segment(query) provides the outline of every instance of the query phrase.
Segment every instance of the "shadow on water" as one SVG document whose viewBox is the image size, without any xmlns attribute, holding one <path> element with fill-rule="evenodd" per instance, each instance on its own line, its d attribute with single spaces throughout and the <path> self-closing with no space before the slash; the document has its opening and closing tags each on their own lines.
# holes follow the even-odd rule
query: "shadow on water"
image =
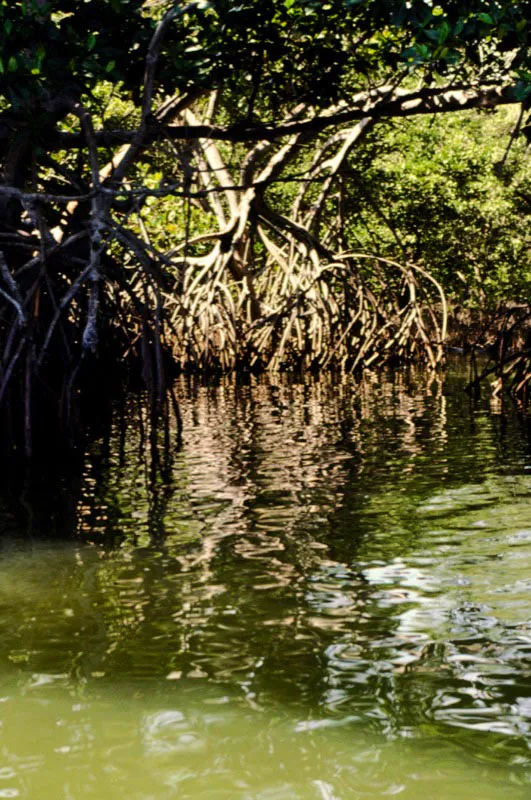
<svg viewBox="0 0 531 800">
<path fill-rule="evenodd" d="M 483 797 L 524 796 L 531 780 L 531 443 L 529 420 L 485 400 L 473 403 L 463 391 L 466 380 L 457 367 L 442 379 L 411 371 L 367 377 L 362 381 L 259 379 L 208 386 L 184 381 L 178 385 L 184 424 L 184 444 L 157 475 L 150 468 L 146 416 L 134 397 L 95 434 L 81 459 L 66 470 L 42 472 L 23 525 L 11 506 L 0 505 L 0 523 L 4 530 L 0 563 L 0 694 L 5 694 L 12 735 L 0 727 L 0 742 L 13 754 L 10 769 L 21 755 L 15 717 L 46 700 L 42 726 L 61 720 L 81 742 L 64 761 L 79 770 L 92 763 L 86 737 L 100 760 L 116 748 L 117 787 L 133 796 L 148 797 L 125 778 L 141 751 L 147 754 L 140 782 L 156 769 L 165 791 L 174 784 L 188 796 L 341 798 L 390 794 L 442 797 L 476 797 L 479 780 Z M 162 736 L 162 750 L 196 754 L 173 770 L 152 760 L 146 724 Z M 292 760 L 286 781 L 276 781 L 274 765 Z M 106 720 L 115 726 L 106 737 L 100 730 Z M 274 755 L 269 769 L 264 762 L 264 748 Z M 294 733 L 310 735 L 311 746 Z"/>
</svg>

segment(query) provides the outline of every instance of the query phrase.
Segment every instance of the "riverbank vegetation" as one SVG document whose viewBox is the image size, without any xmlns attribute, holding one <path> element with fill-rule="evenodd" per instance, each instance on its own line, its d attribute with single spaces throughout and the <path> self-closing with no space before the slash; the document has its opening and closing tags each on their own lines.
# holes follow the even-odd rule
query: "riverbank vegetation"
<svg viewBox="0 0 531 800">
<path fill-rule="evenodd" d="M 0 190 L 0 399 L 5 436 L 31 456 L 37 425 L 77 426 L 79 401 L 110 394 L 115 384 L 144 382 L 150 396 L 153 422 L 179 409 L 171 390 L 171 377 L 180 370 L 359 369 L 417 359 L 434 368 L 443 360 L 449 325 L 454 345 L 495 354 L 497 389 L 507 382 L 524 401 L 529 397 L 531 362 L 529 334 L 531 177 L 527 163 L 531 82 L 529 3 L 365 0 L 262 0 L 177 3 L 152 0 L 0 1 L 0 152 L 3 168 Z"/>
</svg>

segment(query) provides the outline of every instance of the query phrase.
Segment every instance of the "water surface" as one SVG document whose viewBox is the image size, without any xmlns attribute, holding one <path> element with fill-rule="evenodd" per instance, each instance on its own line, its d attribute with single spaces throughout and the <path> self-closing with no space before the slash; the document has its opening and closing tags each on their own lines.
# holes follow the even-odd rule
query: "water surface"
<svg viewBox="0 0 531 800">
<path fill-rule="evenodd" d="M 63 476 L 59 495 L 28 516 L 25 523 L 0 504 L 0 798 L 178 798 L 342 800 L 346 798 L 529 798 L 531 789 L 531 454 L 529 421 L 510 407 L 471 402 L 463 391 L 464 379 L 456 369 L 441 380 L 428 380 L 421 373 L 369 376 L 360 385 L 352 381 L 267 379 L 210 387 L 180 384 L 186 438 L 162 476 L 153 477 L 135 400 L 87 450 L 82 473 Z"/>
</svg>

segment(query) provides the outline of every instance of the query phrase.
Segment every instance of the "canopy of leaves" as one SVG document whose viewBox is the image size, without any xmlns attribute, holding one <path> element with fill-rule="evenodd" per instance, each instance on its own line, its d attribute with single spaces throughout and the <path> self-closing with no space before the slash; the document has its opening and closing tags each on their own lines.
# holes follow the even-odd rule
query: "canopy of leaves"
<svg viewBox="0 0 531 800">
<path fill-rule="evenodd" d="M 239 98 L 242 114 L 257 111 L 270 117 L 286 103 L 304 100 L 322 108 L 361 89 L 392 77 L 416 72 L 428 83 L 442 76 L 463 81 L 518 80 L 522 100 L 526 97 L 530 77 L 529 52 L 530 2 L 450 1 L 438 5 L 428 0 L 244 0 L 217 0 L 184 4 L 139 0 L 0 0 L 0 95 L 17 112 L 34 110 L 37 105 L 49 106 L 58 96 L 88 94 L 101 79 L 120 82 L 138 98 L 141 91 L 146 48 L 159 18 L 174 5 L 175 17 L 164 39 L 157 76 L 159 91 L 172 94 L 190 88 L 227 86 Z"/>
</svg>

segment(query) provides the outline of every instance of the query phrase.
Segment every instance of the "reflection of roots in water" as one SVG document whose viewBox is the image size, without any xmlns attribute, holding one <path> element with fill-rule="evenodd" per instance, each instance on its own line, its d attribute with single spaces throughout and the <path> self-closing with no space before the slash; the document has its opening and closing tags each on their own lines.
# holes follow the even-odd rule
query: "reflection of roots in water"
<svg viewBox="0 0 531 800">
<path fill-rule="evenodd" d="M 189 530 L 195 525 L 197 535 L 233 527 L 253 533 L 254 540 L 248 540 L 248 548 L 266 546 L 263 533 L 269 536 L 278 532 L 285 536 L 295 527 L 298 533 L 326 528 L 328 517 L 342 504 L 342 488 L 354 471 L 358 476 L 370 471 L 388 431 L 405 473 L 413 476 L 416 470 L 415 458 L 424 446 L 424 431 L 428 426 L 436 449 L 443 449 L 446 438 L 445 399 L 440 381 L 411 371 L 388 380 L 368 373 L 362 382 L 324 380 L 296 384 L 290 381 L 252 380 L 249 386 L 237 386 L 227 380 L 214 389 L 195 387 L 189 396 L 184 383 L 179 388 L 186 432 L 184 449 L 175 457 L 171 474 L 172 486 L 158 487 L 150 499 L 148 485 L 142 486 L 146 450 L 132 414 L 123 443 L 117 501 L 127 492 L 136 494 L 136 529 L 143 532 L 150 522 L 164 528 L 178 520 L 177 512 L 166 513 L 176 502 Z M 81 530 L 92 534 L 113 524 L 113 510 L 102 496 L 105 477 L 88 460 L 79 517 Z M 92 513 L 98 494 L 99 520 Z M 112 451 L 116 449 L 116 438 L 106 446 Z"/>
</svg>

